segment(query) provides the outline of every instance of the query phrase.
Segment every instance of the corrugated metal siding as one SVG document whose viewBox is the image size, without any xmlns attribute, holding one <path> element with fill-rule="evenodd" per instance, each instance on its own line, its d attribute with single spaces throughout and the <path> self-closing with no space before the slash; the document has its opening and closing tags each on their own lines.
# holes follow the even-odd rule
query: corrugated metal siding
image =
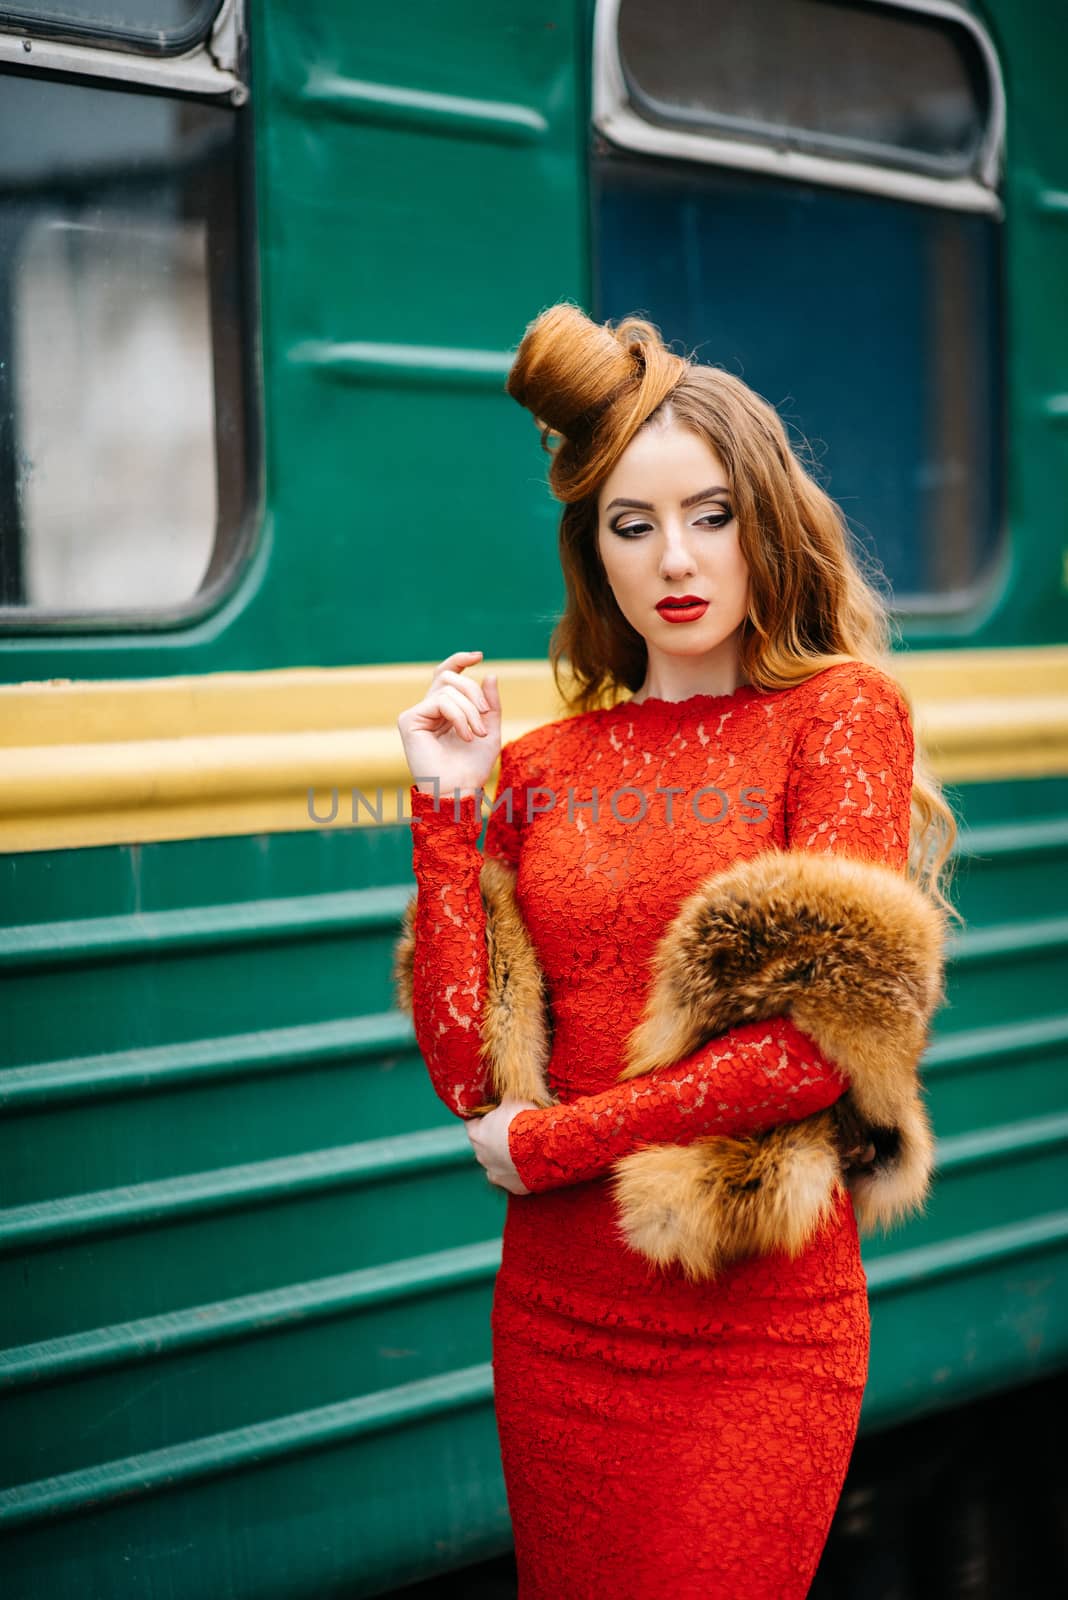
<svg viewBox="0 0 1068 1600">
<path fill-rule="evenodd" d="M 436 1101 L 406 1021 L 392 1010 L 389 969 L 400 910 L 410 887 L 410 837 L 406 827 L 16 856 L 2 864 L 7 903 L 39 914 L 0 937 L 5 1065 L 0 1074 L 0 1303 L 3 1313 L 0 1521 L 11 1594 L 151 1593 L 155 1569 L 167 1594 L 327 1594 L 330 1569 L 370 1588 L 507 1544 L 508 1527 L 492 1411 L 488 1316 L 505 1199 L 480 1181 L 463 1130 Z M 275 1542 L 284 1524 L 290 1545 L 283 1558 Z"/>
</svg>

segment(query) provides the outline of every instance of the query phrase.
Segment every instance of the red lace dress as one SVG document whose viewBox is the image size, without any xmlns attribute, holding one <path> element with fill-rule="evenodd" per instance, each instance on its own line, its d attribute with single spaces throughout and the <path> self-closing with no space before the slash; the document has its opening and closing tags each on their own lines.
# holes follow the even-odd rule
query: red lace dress
<svg viewBox="0 0 1068 1600">
<path fill-rule="evenodd" d="M 548 980 L 554 1033 L 549 1079 L 560 1105 L 520 1112 L 509 1125 L 509 1151 L 529 1195 L 509 1195 L 492 1314 L 495 1405 L 522 1600 L 660 1600 L 789 1600 L 806 1595 L 829 1530 L 855 1439 L 870 1350 L 867 1287 L 849 1195 L 799 1258 L 776 1254 L 737 1261 L 711 1283 L 689 1284 L 678 1269 L 656 1270 L 618 1235 L 607 1179 L 613 1161 L 649 1142 L 688 1143 L 704 1135 L 742 1133 L 805 1117 L 835 1102 L 849 1084 L 786 1017 L 732 1029 L 667 1070 L 619 1084 L 624 1039 L 640 1018 L 654 944 L 681 902 L 706 876 L 772 845 L 846 853 L 906 868 L 914 745 L 906 704 L 892 678 L 862 663 L 828 667 L 793 689 L 645 700 L 540 726 L 504 747 L 485 849 L 518 867 L 518 900 Z M 440 1099 L 459 1116 L 486 1099 L 476 1046 L 487 973 L 475 798 L 425 796 L 412 786 L 413 857 L 418 889 L 413 991 L 416 1037 Z"/>
</svg>

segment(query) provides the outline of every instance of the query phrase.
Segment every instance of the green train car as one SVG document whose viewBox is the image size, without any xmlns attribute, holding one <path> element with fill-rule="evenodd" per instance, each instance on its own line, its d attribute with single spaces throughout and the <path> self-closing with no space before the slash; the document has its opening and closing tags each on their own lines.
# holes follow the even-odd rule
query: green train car
<svg viewBox="0 0 1068 1600">
<path fill-rule="evenodd" d="M 939 1161 L 930 1211 L 888 1238 L 865 1241 L 874 1339 L 858 1452 L 891 1497 L 920 1473 L 914 1449 L 1043 1386 L 1061 1404 L 1068 1358 L 1068 537 L 1068 135 L 1063 8 L 1054 1 L 454 0 L 371 7 L 348 0 L 0 0 L 0 1585 L 6 1600 L 262 1600 L 375 1595 L 507 1553 L 510 1533 L 493 1413 L 489 1315 L 504 1207 L 435 1095 L 390 987 L 391 950 L 412 881 L 406 771 L 395 721 L 448 651 L 478 647 L 500 676 L 506 739 L 560 714 L 546 660 L 561 595 L 555 521 L 536 433 L 502 388 L 514 347 L 538 309 L 569 298 L 603 319 L 640 311 L 702 359 L 728 365 L 780 408 L 890 587 L 918 735 L 962 822 L 948 997 L 924 1064 Z M 1025 1468 L 1029 1438 L 982 1423 L 972 1459 Z"/>
</svg>

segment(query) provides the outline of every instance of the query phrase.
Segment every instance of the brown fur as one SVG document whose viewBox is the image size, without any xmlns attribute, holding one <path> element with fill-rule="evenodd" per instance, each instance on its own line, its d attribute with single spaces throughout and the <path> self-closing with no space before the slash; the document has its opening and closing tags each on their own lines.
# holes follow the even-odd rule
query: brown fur
<svg viewBox="0 0 1068 1600">
<path fill-rule="evenodd" d="M 651 1145 L 615 1162 L 612 1181 L 624 1238 L 659 1267 L 677 1261 L 690 1279 L 710 1278 L 731 1259 L 779 1249 L 798 1254 L 825 1220 L 843 1183 L 851 1191 L 861 1232 L 884 1228 L 923 1208 L 929 1191 L 935 1149 L 917 1074 L 932 1017 L 944 998 L 944 916 L 918 887 L 888 866 L 849 857 L 772 849 L 706 879 L 684 902 L 657 945 L 643 1018 L 626 1042 L 622 1081 L 665 1067 L 739 1024 L 787 1015 L 851 1081 L 837 1108 L 747 1138 L 706 1138 L 685 1146 Z M 491 975 L 481 1042 L 497 1094 L 552 1105 L 547 1078 L 551 1033 L 544 980 L 515 898 L 515 871 L 487 857 L 480 876 Z M 410 1015 L 415 896 L 407 908 L 394 966 L 398 1002 Z M 868 1169 L 851 1169 L 842 1162 L 843 1139 L 852 1145 L 858 1125 L 876 1146 L 876 1160 Z"/>
<path fill-rule="evenodd" d="M 524 1099 L 548 1108 L 554 1101 L 548 1087 L 546 1067 L 550 1056 L 551 1028 L 543 975 L 515 898 L 515 872 L 505 863 L 493 857 L 484 858 L 479 883 L 485 915 L 489 980 L 481 1030 L 480 1055 L 488 1070 L 496 1098 L 475 1112 L 490 1111 L 504 1097 Z M 406 906 L 393 960 L 393 978 L 399 1008 L 411 1017 L 417 895 L 411 896 Z"/>
</svg>

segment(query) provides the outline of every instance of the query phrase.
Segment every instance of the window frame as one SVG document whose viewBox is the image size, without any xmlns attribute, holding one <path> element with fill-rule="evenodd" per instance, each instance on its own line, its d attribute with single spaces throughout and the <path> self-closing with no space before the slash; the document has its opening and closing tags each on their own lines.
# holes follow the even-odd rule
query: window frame
<svg viewBox="0 0 1068 1600">
<path fill-rule="evenodd" d="M 1006 113 L 1004 83 L 992 41 L 977 19 L 954 0 L 867 0 L 888 11 L 907 11 L 944 19 L 965 27 L 974 37 L 989 73 L 990 114 L 978 161 L 979 177 L 940 177 L 893 166 L 891 159 L 874 163 L 778 147 L 758 140 L 665 126 L 643 119 L 630 96 L 619 48 L 619 13 L 623 0 L 598 0 L 594 19 L 592 117 L 594 129 L 613 144 L 642 154 L 675 158 L 769 174 L 779 178 L 846 188 L 947 208 L 990 213 L 1001 221 L 1004 212 L 998 189 L 1003 167 Z"/>
<path fill-rule="evenodd" d="M 150 33 L 106 25 L 102 22 L 83 22 L 46 16 L 26 8 L 0 5 L 0 28 L 33 37 L 55 39 L 73 43 L 109 42 L 115 46 L 155 57 L 186 53 L 211 33 L 213 20 L 228 0 L 200 0 L 197 16 L 184 28 L 154 39 Z"/>
<path fill-rule="evenodd" d="M 183 28 L 154 38 L 151 32 L 109 26 L 102 22 L 81 22 L 45 16 L 25 7 L 0 5 L 0 28 L 34 37 L 60 40 L 72 43 L 103 43 L 154 57 L 184 54 L 213 32 L 213 21 L 230 0 L 199 0 L 197 15 Z"/>
<path fill-rule="evenodd" d="M 9 52 L 5 47 L 10 41 L 0 34 L 0 81 L 4 72 L 137 93 L 155 92 L 167 98 L 191 97 L 221 101 L 235 108 L 239 251 L 234 270 L 241 286 L 238 332 L 244 456 L 241 513 L 220 547 L 218 512 L 205 584 L 185 601 L 159 606 L 79 610 L 0 604 L 0 638 L 136 634 L 160 634 L 195 625 L 218 609 L 236 589 L 257 548 L 264 502 L 261 357 L 259 335 L 259 287 L 253 117 L 240 111 L 249 102 L 247 41 L 244 0 L 224 0 L 213 33 L 198 50 L 179 60 L 137 57 L 88 46 L 71 46 L 31 40 L 32 50 Z M 216 447 L 218 451 L 218 412 L 216 408 Z"/>
<path fill-rule="evenodd" d="M 235 107 L 243 106 L 249 97 L 243 62 L 246 33 L 245 0 L 223 0 L 210 29 L 199 37 L 196 46 L 180 55 L 147 54 L 115 35 L 99 34 L 99 39 L 111 38 L 113 43 L 86 43 L 53 36 L 41 22 L 27 23 L 16 30 L 10 18 L 0 16 L 0 66 L 27 68 L 74 77 L 97 77 L 152 88 L 212 96 L 227 96 Z"/>
</svg>

